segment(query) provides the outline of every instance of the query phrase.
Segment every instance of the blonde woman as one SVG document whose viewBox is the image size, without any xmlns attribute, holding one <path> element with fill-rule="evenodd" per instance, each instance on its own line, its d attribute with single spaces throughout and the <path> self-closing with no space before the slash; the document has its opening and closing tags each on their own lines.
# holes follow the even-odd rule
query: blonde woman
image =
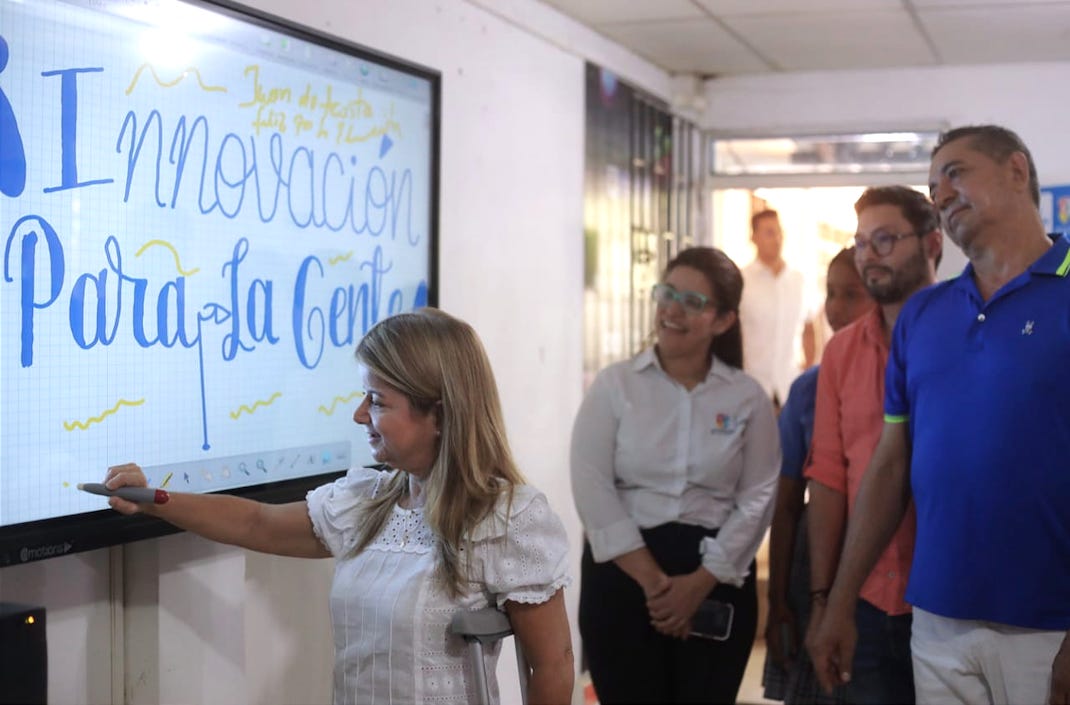
<svg viewBox="0 0 1070 705">
<path fill-rule="evenodd" d="M 476 696 L 462 641 L 447 631 L 455 611 L 493 606 L 506 610 L 533 669 L 528 691 L 531 703 L 567 703 L 571 699 L 574 675 L 569 631 L 562 593 L 567 581 L 567 540 L 561 523 L 541 493 L 525 483 L 509 451 L 492 370 L 475 331 L 465 323 L 433 308 L 389 317 L 372 328 L 356 349 L 365 391 L 353 421 L 365 427 L 374 459 L 389 469 L 352 469 L 345 477 L 310 492 L 304 501 L 275 506 L 226 495 L 175 494 L 163 505 L 135 504 L 112 496 L 109 504 L 119 512 L 152 514 L 209 539 L 278 555 L 337 559 L 330 599 L 335 644 L 334 703 L 470 703 Z M 139 466 L 128 464 L 110 468 L 105 482 L 109 488 L 146 485 Z M 487 670 L 496 696 L 493 652 Z"/>
</svg>

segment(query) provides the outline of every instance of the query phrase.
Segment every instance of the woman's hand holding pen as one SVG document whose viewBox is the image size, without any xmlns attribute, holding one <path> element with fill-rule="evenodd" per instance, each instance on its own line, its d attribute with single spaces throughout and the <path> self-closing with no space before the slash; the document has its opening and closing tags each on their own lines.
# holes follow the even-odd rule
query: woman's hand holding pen
<svg viewBox="0 0 1070 705">
<path fill-rule="evenodd" d="M 697 610 L 702 601 L 717 584 L 717 578 L 701 566 L 693 572 L 668 577 L 668 587 L 655 596 L 647 595 L 647 607 L 650 614 L 652 624 L 657 631 L 668 636 L 684 639 L 690 634 L 690 620 Z"/>
<path fill-rule="evenodd" d="M 104 482 L 105 486 L 112 490 L 122 487 L 147 487 L 146 477 L 139 466 L 133 463 L 128 463 L 121 465 L 113 466 L 108 469 Z M 127 515 L 135 514 L 143 511 L 142 506 L 137 503 L 123 499 L 117 496 L 111 496 L 108 501 L 111 508 L 120 513 Z"/>
</svg>

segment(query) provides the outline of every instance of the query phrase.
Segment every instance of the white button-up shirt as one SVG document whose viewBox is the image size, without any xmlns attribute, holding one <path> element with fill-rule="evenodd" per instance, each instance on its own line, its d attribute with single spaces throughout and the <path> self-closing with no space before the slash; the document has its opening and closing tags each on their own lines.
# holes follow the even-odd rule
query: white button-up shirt
<svg viewBox="0 0 1070 705">
<path fill-rule="evenodd" d="M 801 272 L 787 267 L 778 274 L 756 260 L 742 269 L 744 285 L 739 314 L 743 337 L 745 370 L 759 381 L 771 397 L 775 392 L 781 404 L 786 402 L 791 383 L 801 373 L 803 364 L 802 335 L 807 317 L 811 315 L 813 307 L 806 296 L 804 277 Z"/>
<path fill-rule="evenodd" d="M 599 373 L 582 403 L 574 427 L 571 446 L 571 478 L 575 502 L 596 562 L 604 562 L 645 546 L 639 530 L 675 521 L 720 530 L 715 538 L 705 538 L 701 543 L 702 565 L 723 583 L 741 586 L 772 517 L 773 499 L 781 457 L 774 413 L 769 399 L 755 379 L 715 358 L 706 379 L 690 391 L 664 373 L 652 348 L 627 361 L 615 363 Z"/>
</svg>

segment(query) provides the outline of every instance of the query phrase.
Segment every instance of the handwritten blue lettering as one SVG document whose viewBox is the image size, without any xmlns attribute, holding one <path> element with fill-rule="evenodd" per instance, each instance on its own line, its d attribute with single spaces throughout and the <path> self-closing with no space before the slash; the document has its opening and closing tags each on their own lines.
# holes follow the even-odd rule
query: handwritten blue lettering
<svg viewBox="0 0 1070 705">
<path fill-rule="evenodd" d="M 41 78 L 59 78 L 58 184 L 43 189 L 45 194 L 122 182 L 122 202 L 232 220 L 244 216 L 248 222 L 275 223 L 292 233 L 294 228 L 372 238 L 352 262 L 347 255 L 330 261 L 344 266 L 329 273 L 317 255 L 305 256 L 294 273 L 291 317 L 294 353 L 303 368 L 317 368 L 327 348 L 352 347 L 381 317 L 427 304 L 428 284 L 421 280 L 407 303 L 408 292 L 390 285 L 394 264 L 383 249 L 384 240 L 416 248 L 426 235 L 425 228 L 413 223 L 413 174 L 410 168 L 390 166 L 393 142 L 386 135 L 377 152 L 362 158 L 287 138 L 278 131 L 248 134 L 214 130 L 206 115 L 167 115 L 156 109 L 125 112 L 115 134 L 116 178 L 85 179 L 87 171 L 109 165 L 107 160 L 79 163 L 79 93 L 94 87 L 105 68 L 86 66 L 41 72 Z M 180 268 L 178 276 L 138 276 L 137 260 L 124 259 L 119 236 L 108 234 L 96 263 L 84 248 L 73 251 L 69 260 L 76 268 L 68 282 L 64 241 L 43 214 L 20 217 L 9 230 L 4 249 L 4 281 L 19 286 L 20 362 L 24 368 L 35 365 L 34 334 L 48 323 L 67 326 L 75 348 L 83 351 L 129 341 L 140 348 L 196 348 L 201 390 L 202 448 L 209 449 L 205 347 L 217 351 L 224 364 L 284 341 L 276 321 L 276 292 L 286 292 L 286 285 L 259 273 L 248 237 L 237 237 L 228 257 L 209 289 L 219 295 L 199 298 L 188 271 Z M 22 194 L 27 178 L 27 161 L 14 111 L 4 92 L 0 92 L 0 193 L 13 198 Z M 0 36 L 0 73 L 7 66 L 7 44 Z M 348 241 L 337 249 L 352 249 Z"/>
<path fill-rule="evenodd" d="M 322 309 L 314 306 L 305 314 L 305 302 L 309 271 L 313 265 L 318 269 L 319 278 L 323 278 L 324 270 L 321 261 L 314 255 L 305 258 L 299 268 L 294 288 L 293 311 L 292 319 L 295 348 L 300 364 L 309 369 L 314 369 L 318 364 L 323 352 L 325 323 Z M 314 345 L 318 340 L 318 346 L 314 351 L 314 357 L 310 358 L 306 349 L 306 340 Z"/>
<path fill-rule="evenodd" d="M 0 89 L 0 193 L 10 197 L 17 197 L 24 191 L 26 177 L 26 165 L 24 147 L 13 107 L 4 92 Z M 9 56 L 7 41 L 0 35 L 0 73 L 6 68 Z"/>
<path fill-rule="evenodd" d="M 350 171 L 345 168 L 345 160 L 333 150 L 324 155 L 300 145 L 287 152 L 282 135 L 274 131 L 268 139 L 268 165 L 260 164 L 257 139 L 252 135 L 245 140 L 233 132 L 225 133 L 217 145 L 212 141 L 209 121 L 201 115 L 190 121 L 183 115 L 175 122 L 165 165 L 163 116 L 155 109 L 142 121 L 134 110 L 126 113 L 116 143 L 116 152 L 127 155 L 123 202 L 137 198 L 141 162 L 148 160 L 152 165 L 147 177 L 156 206 L 177 209 L 183 182 L 195 167 L 194 153 L 199 151 L 200 173 L 190 177 L 196 180 L 198 210 L 206 215 L 218 209 L 225 218 L 237 218 L 246 208 L 247 198 L 255 202 L 255 212 L 261 223 L 273 222 L 278 215 L 280 198 L 284 200 L 289 221 L 300 229 L 312 227 L 337 232 L 347 229 L 353 234 L 386 235 L 395 241 L 401 233 L 404 242 L 416 247 L 424 236 L 412 223 L 412 169 L 386 171 L 376 164 L 361 175 L 356 157 L 349 157 Z M 170 184 L 171 198 L 166 202 L 160 194 Z"/>
<path fill-rule="evenodd" d="M 103 67 L 85 67 L 42 72 L 42 77 L 61 76 L 61 186 L 45 188 L 46 193 L 95 185 L 111 183 L 113 179 L 102 179 L 79 182 L 77 172 L 77 75 L 83 73 L 96 73 L 103 72 Z"/>
<path fill-rule="evenodd" d="M 36 222 L 43 232 L 48 251 L 48 263 L 49 279 L 46 298 L 40 301 L 36 299 L 36 256 L 39 239 L 36 230 L 28 230 L 22 237 L 19 275 L 21 284 L 20 309 L 21 318 L 20 339 L 20 361 L 23 368 L 33 365 L 34 310 L 49 308 L 56 300 L 61 292 L 64 276 L 64 260 L 62 244 L 55 230 L 43 217 L 35 215 L 28 215 L 19 219 L 13 226 L 5 244 L 4 263 L 4 281 L 13 282 L 10 272 L 10 257 L 13 243 L 23 224 Z"/>
</svg>

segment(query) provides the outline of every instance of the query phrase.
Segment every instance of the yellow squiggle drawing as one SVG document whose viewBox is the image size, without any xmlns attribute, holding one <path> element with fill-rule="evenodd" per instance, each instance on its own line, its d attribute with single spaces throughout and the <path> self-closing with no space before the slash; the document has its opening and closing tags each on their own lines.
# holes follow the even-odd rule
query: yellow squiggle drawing
<svg viewBox="0 0 1070 705">
<path fill-rule="evenodd" d="M 328 258 L 329 265 L 334 265 L 338 263 L 344 261 L 348 261 L 352 257 L 354 253 L 352 250 L 342 255 L 333 256 Z"/>
<path fill-rule="evenodd" d="M 66 431 L 70 432 L 77 428 L 81 430 L 87 430 L 90 425 L 101 422 L 108 416 L 114 414 L 123 406 L 139 406 L 144 403 L 145 399 L 144 398 L 134 401 L 121 399 L 112 407 L 104 411 L 98 416 L 91 417 L 84 422 L 76 420 L 68 422 L 64 420 L 63 425 Z"/>
<path fill-rule="evenodd" d="M 318 406 L 318 411 L 329 416 L 333 415 L 339 403 L 347 403 L 351 401 L 355 398 L 363 395 L 364 393 L 360 391 L 356 391 L 345 397 L 336 396 L 332 401 L 329 408 L 323 405 Z"/>
<path fill-rule="evenodd" d="M 251 414 L 258 408 L 262 406 L 270 406 L 275 400 L 281 396 L 281 392 L 275 392 L 266 400 L 258 400 L 250 407 L 243 404 L 235 411 L 229 412 L 230 417 L 235 420 L 238 419 L 243 412 Z"/>
<path fill-rule="evenodd" d="M 182 71 L 177 78 L 169 82 L 162 81 L 157 74 L 154 66 L 149 63 L 145 63 L 138 68 L 130 84 L 124 93 L 129 96 L 136 86 L 142 74 L 146 68 L 151 72 L 152 76 L 156 83 L 162 87 L 167 88 L 173 87 L 179 83 L 191 73 L 195 75 L 198 84 L 201 89 L 207 92 L 222 92 L 226 93 L 227 89 L 223 86 L 209 86 L 205 85 L 197 68 L 191 66 Z"/>
<path fill-rule="evenodd" d="M 154 246 L 162 246 L 168 249 L 171 253 L 175 261 L 176 270 L 183 276 L 190 276 L 200 271 L 198 267 L 191 270 L 182 270 L 179 256 L 174 246 L 167 241 L 156 239 L 148 242 L 135 252 L 135 257 L 139 257 L 148 248 Z"/>
</svg>

